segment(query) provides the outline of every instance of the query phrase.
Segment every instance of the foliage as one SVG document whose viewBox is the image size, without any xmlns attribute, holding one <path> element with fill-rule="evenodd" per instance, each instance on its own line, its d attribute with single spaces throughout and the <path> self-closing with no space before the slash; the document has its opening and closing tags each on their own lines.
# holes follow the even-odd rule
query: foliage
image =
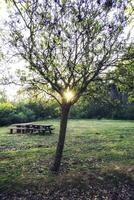
<svg viewBox="0 0 134 200">
<path fill-rule="evenodd" d="M 134 103 L 134 71 L 134 44 L 131 44 L 124 55 L 123 55 L 121 60 L 118 64 L 118 68 L 110 75 L 112 80 L 114 81 L 117 86 L 118 84 L 118 89 L 122 92 L 126 93 L 128 96 L 129 102 L 133 102 Z"/>
<path fill-rule="evenodd" d="M 61 104 L 67 102 L 64 96 L 64 92 L 69 89 L 74 91 L 74 96 L 69 103 L 74 104 L 86 90 L 89 84 L 104 73 L 108 73 L 108 68 L 113 68 L 123 52 L 126 44 L 126 39 L 123 33 L 124 29 L 128 22 L 130 16 L 127 16 L 126 11 L 130 1 L 117 1 L 110 3 L 107 1 L 96 1 L 92 0 L 88 1 L 74 1 L 70 0 L 66 1 L 51 1 L 47 0 L 43 1 L 33 0 L 28 2 L 23 0 L 24 1 L 9 0 L 14 5 L 10 7 L 10 20 L 7 22 L 10 30 L 10 34 L 9 41 L 14 51 L 29 63 L 28 70 L 29 68 L 31 74 L 26 77 L 22 75 L 22 79 L 39 90 L 43 90 L 52 96 Z"/>
<path fill-rule="evenodd" d="M 120 85 L 119 83 L 115 81 L 115 82 L 106 79 L 104 80 L 101 79 L 96 82 L 93 82 L 88 89 L 86 95 L 82 97 L 79 101 L 77 105 L 74 106 L 71 110 L 70 117 L 77 118 L 95 118 L 102 119 L 100 118 L 120 119 L 134 119 L 134 115 L 133 108 L 134 104 L 129 102 L 129 94 L 127 90 L 125 91 L 120 89 Z M 116 71 L 112 74 L 116 74 Z"/>
<path fill-rule="evenodd" d="M 26 103 L 26 108 L 33 110 L 36 117 L 36 121 L 37 120 L 48 118 L 55 118 L 59 117 L 59 113 L 57 103 L 54 102 L 50 100 L 49 102 L 42 101 L 30 102 L 27 104 Z"/>
<path fill-rule="evenodd" d="M 72 118 L 80 118 L 78 119 L 84 118 L 88 119 L 95 118 L 99 119 L 103 118 L 108 119 L 134 119 L 134 107 L 133 103 L 129 103 L 128 101 L 128 97 L 117 93 L 117 97 L 116 98 L 112 96 L 111 95 L 111 91 L 109 87 L 107 89 L 103 87 L 99 87 L 99 91 L 97 86 L 97 94 L 94 86 L 92 93 L 92 97 L 88 92 L 86 96 L 82 97 L 79 101 L 71 110 L 69 117 Z M 28 100 L 27 102 L 13 103 L 11 103 L 6 100 L 6 101 L 2 103 L 1 101 L 0 106 L 0 126 L 16 123 L 20 123 L 34 121 L 47 119 L 54 118 L 59 118 L 60 114 L 60 111 L 58 105 L 54 102 L 50 100 L 48 101 L 43 101 L 39 100 L 33 101 Z M 91 87 L 90 90 L 91 92 Z"/>
<path fill-rule="evenodd" d="M 4 103 L 0 103 L 0 125 L 4 125 L 11 124 L 12 120 L 12 112 L 14 109 L 14 108 L 13 104 L 12 104 L 8 102 L 2 102 Z"/>
<path fill-rule="evenodd" d="M 134 105 L 131 103 L 126 102 L 125 104 L 124 104 L 118 100 L 106 101 L 104 101 L 104 102 L 99 99 L 97 100 L 92 99 L 92 100 L 88 98 L 86 99 L 83 97 L 78 103 L 78 104 L 74 106 L 71 110 L 70 114 L 70 118 L 77 118 L 79 119 L 84 118 L 88 119 L 92 118 L 99 119 L 105 118 L 106 119 L 129 119 L 133 120 L 134 118 Z"/>
<path fill-rule="evenodd" d="M 5 103 L 0 103 L 0 126 L 16 123 L 20 123 L 32 121 L 39 120 L 43 119 L 56 118 L 59 116 L 59 112 L 58 109 L 57 104 L 50 102 L 49 104 L 45 102 L 35 102 L 19 103 L 13 104 L 9 102 L 3 102 Z"/>
</svg>

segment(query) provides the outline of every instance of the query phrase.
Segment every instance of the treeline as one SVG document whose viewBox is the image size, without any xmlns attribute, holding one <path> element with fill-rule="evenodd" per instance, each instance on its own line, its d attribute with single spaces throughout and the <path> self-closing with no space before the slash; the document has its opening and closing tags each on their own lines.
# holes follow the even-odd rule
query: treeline
<svg viewBox="0 0 134 200">
<path fill-rule="evenodd" d="M 130 120 L 134 120 L 134 104 L 130 103 L 124 104 L 119 101 L 116 100 L 112 102 L 104 102 L 92 100 L 90 101 L 85 100 L 84 102 L 82 101 L 75 106 L 74 107 L 71 111 L 70 116 L 72 118 L 91 118 L 100 119 L 104 118 L 109 119 L 119 119 Z"/>
<path fill-rule="evenodd" d="M 48 119 L 52 119 L 59 118 L 60 116 L 60 110 L 58 104 L 54 103 L 53 101 L 47 102 L 43 102 L 39 101 L 33 102 L 29 101 L 31 102 L 23 103 L 16 103 L 16 104 L 9 102 L 1 102 L 0 105 L 0 126 L 2 126 L 11 124 L 16 123 L 21 123 L 40 120 Z M 112 119 L 122 119 L 133 120 L 134 118 L 134 104 L 130 103 L 123 104 L 122 102 L 115 100 L 117 101 L 107 101 L 91 100 L 87 98 L 82 98 L 72 109 L 70 113 L 70 118 L 95 118 L 99 119 L 103 118 Z"/>
<path fill-rule="evenodd" d="M 1 102 L 0 105 L 0 126 L 8 125 L 10 124 L 17 123 L 21 123 L 34 121 L 46 119 L 53 118 L 57 118 L 59 115 L 59 109 L 56 103 L 49 103 L 37 102 L 19 103 L 15 104 L 10 102 Z"/>
</svg>

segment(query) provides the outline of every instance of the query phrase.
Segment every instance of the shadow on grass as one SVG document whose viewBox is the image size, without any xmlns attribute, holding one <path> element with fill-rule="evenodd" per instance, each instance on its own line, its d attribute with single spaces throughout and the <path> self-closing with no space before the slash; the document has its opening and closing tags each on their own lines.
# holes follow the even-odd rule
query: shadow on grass
<svg viewBox="0 0 134 200">
<path fill-rule="evenodd" d="M 112 171 L 108 173 L 93 173 L 84 171 L 82 172 L 73 172 L 57 175 L 59 176 L 54 176 L 50 174 L 46 180 L 42 179 L 28 185 L 22 184 L 14 183 L 11 188 L 8 188 L 0 194 L 0 199 L 3 200 L 15 200 L 13 199 L 20 200 L 18 199 L 25 200 L 37 200 L 35 199 L 41 200 L 45 199 L 52 200 L 61 200 L 59 199 L 70 200 L 76 199 L 85 200 L 107 200 L 132 200 L 134 196 L 134 192 L 133 190 L 134 186 L 134 182 L 131 177 L 127 176 L 126 174 L 115 171 Z"/>
</svg>

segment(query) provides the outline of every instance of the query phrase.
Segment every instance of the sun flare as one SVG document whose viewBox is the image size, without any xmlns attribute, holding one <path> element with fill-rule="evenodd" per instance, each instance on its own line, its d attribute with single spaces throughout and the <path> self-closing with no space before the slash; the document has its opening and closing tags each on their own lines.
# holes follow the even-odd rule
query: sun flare
<svg viewBox="0 0 134 200">
<path fill-rule="evenodd" d="M 71 102 L 73 100 L 74 96 L 74 92 L 68 88 L 64 93 L 64 98 L 65 98 L 67 102 Z"/>
</svg>

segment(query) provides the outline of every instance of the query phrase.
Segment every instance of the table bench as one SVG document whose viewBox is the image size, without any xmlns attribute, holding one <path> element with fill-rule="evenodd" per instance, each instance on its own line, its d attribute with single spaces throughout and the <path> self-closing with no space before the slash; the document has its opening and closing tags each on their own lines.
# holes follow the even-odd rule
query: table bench
<svg viewBox="0 0 134 200">
<path fill-rule="evenodd" d="M 13 127 L 10 127 L 10 134 L 16 133 L 20 133 L 22 134 L 26 133 L 33 134 L 40 134 L 47 133 L 52 134 L 52 132 L 54 129 L 52 126 L 54 125 L 41 125 L 29 123 L 23 123 L 21 124 L 15 124 L 11 126 Z"/>
</svg>

